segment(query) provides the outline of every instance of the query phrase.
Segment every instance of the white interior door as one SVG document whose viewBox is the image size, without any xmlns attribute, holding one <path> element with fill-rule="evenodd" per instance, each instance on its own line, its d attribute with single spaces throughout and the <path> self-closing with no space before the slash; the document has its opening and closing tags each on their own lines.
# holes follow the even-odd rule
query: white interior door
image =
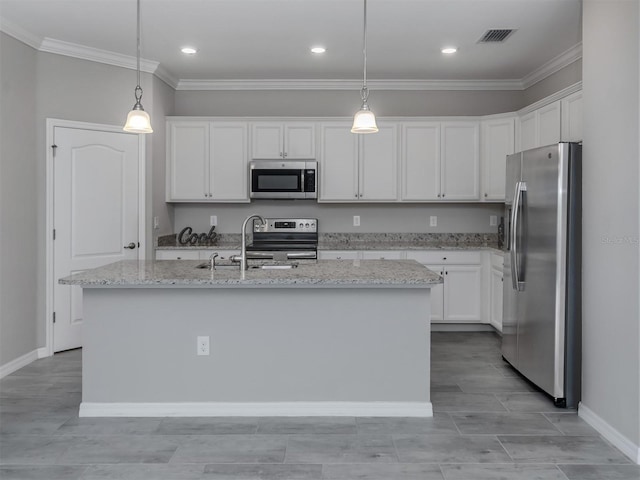
<svg viewBox="0 0 640 480">
<path fill-rule="evenodd" d="M 82 289 L 76 286 L 58 285 L 57 280 L 62 277 L 124 259 L 137 259 L 139 246 L 139 208 L 138 204 L 139 174 L 138 136 L 122 133 L 55 127 L 54 132 L 54 142 L 57 147 L 54 159 L 54 226 L 55 230 L 54 253 L 54 307 L 55 317 L 53 341 L 54 352 L 82 346 Z"/>
</svg>

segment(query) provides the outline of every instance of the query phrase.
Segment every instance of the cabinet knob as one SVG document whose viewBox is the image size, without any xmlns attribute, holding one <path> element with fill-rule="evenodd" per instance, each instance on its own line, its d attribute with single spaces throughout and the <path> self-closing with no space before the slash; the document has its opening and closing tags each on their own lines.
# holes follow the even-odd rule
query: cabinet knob
<svg viewBox="0 0 640 480">
<path fill-rule="evenodd" d="M 354 196 L 357 198 L 358 196 L 357 192 Z"/>
<path fill-rule="evenodd" d="M 289 155 L 285 152 L 283 152 L 283 157 L 287 157 Z"/>
<path fill-rule="evenodd" d="M 485 198 L 489 196 L 488 195 L 486 192 L 484 195 Z"/>
<path fill-rule="evenodd" d="M 445 196 L 444 192 L 442 195 L 443 199 Z"/>
<path fill-rule="evenodd" d="M 359 197 L 362 197 L 363 195 L 364 194 L 359 194 Z"/>
<path fill-rule="evenodd" d="M 442 196 L 439 194 L 436 196 L 439 198 Z"/>
</svg>

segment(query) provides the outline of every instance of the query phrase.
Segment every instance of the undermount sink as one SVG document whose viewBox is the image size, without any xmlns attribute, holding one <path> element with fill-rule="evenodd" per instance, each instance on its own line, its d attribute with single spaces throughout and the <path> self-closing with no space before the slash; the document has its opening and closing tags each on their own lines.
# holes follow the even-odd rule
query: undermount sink
<svg viewBox="0 0 640 480">
<path fill-rule="evenodd" d="M 226 264 L 220 265 L 216 264 L 214 270 L 239 270 L 240 266 L 239 264 Z M 205 263 L 198 264 L 195 268 L 202 269 L 210 269 L 211 267 L 210 263 L 208 262 L 203 262 Z"/>
</svg>

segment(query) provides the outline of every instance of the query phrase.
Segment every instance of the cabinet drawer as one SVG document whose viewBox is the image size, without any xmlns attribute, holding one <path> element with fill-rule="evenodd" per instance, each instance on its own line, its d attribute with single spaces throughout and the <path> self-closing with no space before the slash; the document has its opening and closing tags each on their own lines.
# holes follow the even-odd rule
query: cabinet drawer
<svg viewBox="0 0 640 480">
<path fill-rule="evenodd" d="M 415 250 L 407 251 L 407 259 L 415 260 L 421 263 L 435 265 L 439 264 L 444 265 L 453 265 L 457 264 L 464 265 L 468 265 L 481 264 L 482 253 L 478 251 L 456 251 L 434 250 L 425 251 Z"/>
<path fill-rule="evenodd" d="M 173 249 L 174 250 L 156 250 L 156 260 L 196 260 L 200 259 L 198 250 L 186 250 L 182 251 Z"/>
<path fill-rule="evenodd" d="M 491 257 L 490 255 L 491 262 L 491 266 L 501 271 L 503 270 L 504 262 L 504 255 L 499 253 L 491 252 Z"/>
<path fill-rule="evenodd" d="M 348 250 L 344 251 L 336 250 L 319 250 L 318 253 L 319 259 L 324 260 L 353 260 L 359 258 L 359 252 L 356 250 Z"/>
<path fill-rule="evenodd" d="M 366 251 L 362 251 L 362 259 L 382 259 L 397 260 L 405 258 L 404 255 L 404 251 L 396 250 L 387 251 L 379 250 L 368 250 Z"/>
</svg>

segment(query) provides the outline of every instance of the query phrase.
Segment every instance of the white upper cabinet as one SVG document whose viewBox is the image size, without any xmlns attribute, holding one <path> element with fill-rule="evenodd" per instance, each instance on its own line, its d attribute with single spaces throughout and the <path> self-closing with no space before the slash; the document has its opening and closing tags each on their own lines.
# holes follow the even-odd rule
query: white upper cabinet
<svg viewBox="0 0 640 480">
<path fill-rule="evenodd" d="M 320 201 L 353 201 L 358 199 L 358 156 L 359 152 L 358 141 L 358 136 L 350 132 L 351 124 L 344 122 L 333 122 L 320 124 L 320 158 L 318 167 L 320 175 Z"/>
<path fill-rule="evenodd" d="M 167 186 L 166 199 L 171 202 L 209 202 L 213 201 L 234 202 L 249 202 L 247 191 L 247 122 L 230 122 L 182 121 L 168 120 L 167 125 Z"/>
<path fill-rule="evenodd" d="M 379 132 L 371 135 L 358 135 L 350 132 L 351 124 L 346 122 L 329 122 L 320 124 L 320 155 L 319 166 L 321 183 L 319 201 L 336 202 L 367 201 L 367 202 L 396 201 L 398 197 L 397 190 L 397 128 L 395 124 L 379 125 Z"/>
<path fill-rule="evenodd" d="M 565 142 L 578 142 L 582 141 L 582 91 L 578 91 L 568 96 L 561 100 L 561 111 L 562 115 L 561 128 L 561 139 Z"/>
<path fill-rule="evenodd" d="M 445 200 L 479 200 L 479 122 L 447 122 L 441 124 L 442 168 L 441 197 Z"/>
<path fill-rule="evenodd" d="M 405 201 L 415 201 L 438 200 L 440 196 L 440 180 L 441 176 L 440 157 L 440 122 L 426 122 L 424 123 L 408 123 L 402 125 L 402 166 L 401 199 Z"/>
<path fill-rule="evenodd" d="M 479 200 L 479 123 L 464 121 L 442 122 L 404 123 L 402 130 L 402 201 L 436 201 Z"/>
<path fill-rule="evenodd" d="M 561 114 L 561 101 L 558 100 L 520 117 L 518 123 L 518 127 L 519 151 L 530 149 L 553 144 L 559 142 L 561 137 L 560 132 Z"/>
<path fill-rule="evenodd" d="M 482 181 L 481 196 L 483 201 L 505 201 L 505 188 L 506 156 L 515 153 L 515 117 L 483 120 L 481 127 L 481 161 Z"/>
<path fill-rule="evenodd" d="M 397 143 L 398 130 L 396 124 L 388 125 L 380 124 L 378 133 L 366 135 L 361 135 L 361 140 L 359 170 L 359 199 L 369 201 L 394 201 L 398 200 L 397 177 L 398 162 Z"/>
<path fill-rule="evenodd" d="M 285 123 L 273 122 L 258 122 L 252 124 L 252 158 L 257 159 L 311 159 L 315 158 L 315 124 L 307 122 L 289 122 Z"/>
<path fill-rule="evenodd" d="M 538 116 L 539 134 L 537 146 L 545 146 L 560 142 L 561 114 L 560 116 L 561 105 L 559 100 L 537 110 Z"/>
</svg>

